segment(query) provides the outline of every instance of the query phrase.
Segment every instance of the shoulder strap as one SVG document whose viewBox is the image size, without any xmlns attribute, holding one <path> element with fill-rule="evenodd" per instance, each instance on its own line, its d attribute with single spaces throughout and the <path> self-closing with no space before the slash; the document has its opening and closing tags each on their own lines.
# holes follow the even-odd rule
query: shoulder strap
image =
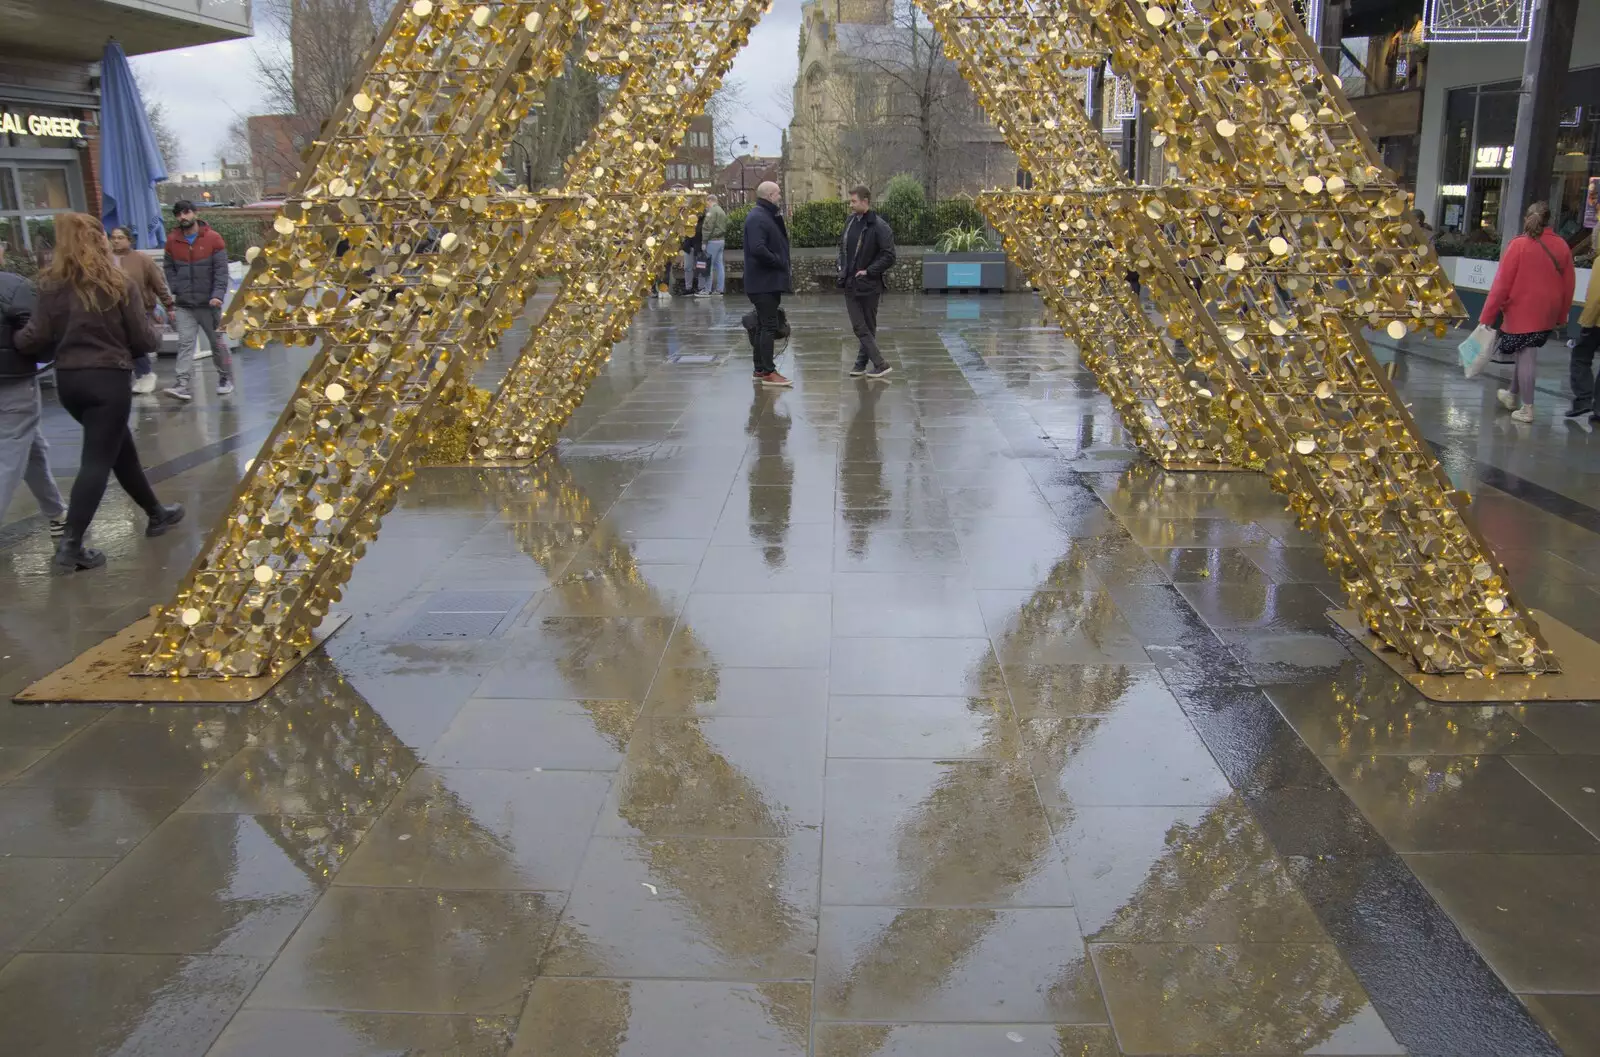
<svg viewBox="0 0 1600 1057">
<path fill-rule="evenodd" d="M 1550 260 L 1557 273 L 1558 276 L 1564 276 L 1564 271 L 1562 267 L 1555 256 L 1550 250 L 1548 246 L 1543 243 L 1542 234 L 1537 237 L 1532 237 L 1534 242 L 1542 249 Z"/>
</svg>

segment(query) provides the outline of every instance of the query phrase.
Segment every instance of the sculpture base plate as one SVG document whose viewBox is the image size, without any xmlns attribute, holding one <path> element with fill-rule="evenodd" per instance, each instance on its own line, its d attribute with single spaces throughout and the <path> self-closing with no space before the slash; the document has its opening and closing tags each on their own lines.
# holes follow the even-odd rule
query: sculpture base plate
<svg viewBox="0 0 1600 1057">
<path fill-rule="evenodd" d="M 1239 472 L 1255 472 L 1250 467 L 1228 463 L 1172 461 L 1157 464 L 1160 469 L 1169 472 L 1201 472 L 1216 473 Z"/>
<path fill-rule="evenodd" d="M 154 629 L 154 617 L 145 617 L 83 653 L 69 663 L 26 687 L 12 699 L 19 704 L 247 704 L 263 697 L 350 618 L 347 614 L 329 613 L 314 634 L 312 645 L 303 655 L 279 664 L 271 673 L 255 677 L 165 677 L 137 675 L 143 646 Z"/>
<path fill-rule="evenodd" d="M 458 462 L 431 462 L 426 464 L 426 468 L 520 468 L 528 466 L 538 460 L 530 459 L 510 459 L 478 460 L 470 459 Z"/>
<path fill-rule="evenodd" d="M 1478 703 L 1586 701 L 1600 699 L 1600 644 L 1539 609 L 1528 611 L 1564 670 L 1560 673 L 1537 675 L 1502 675 L 1489 679 L 1458 675 L 1434 675 L 1421 672 L 1408 657 L 1390 648 L 1366 629 L 1355 610 L 1329 609 L 1328 615 L 1332 621 L 1431 701 L 1446 703 Z"/>
</svg>

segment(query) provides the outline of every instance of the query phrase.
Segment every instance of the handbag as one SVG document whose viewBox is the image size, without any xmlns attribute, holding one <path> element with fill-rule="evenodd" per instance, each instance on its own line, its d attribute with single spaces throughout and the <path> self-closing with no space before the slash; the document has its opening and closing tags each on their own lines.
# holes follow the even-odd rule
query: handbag
<svg viewBox="0 0 1600 1057">
<path fill-rule="evenodd" d="M 1480 324 L 1458 347 L 1459 360 L 1465 376 L 1469 378 L 1475 377 L 1482 373 L 1498 343 L 1498 332 L 1490 327 Z"/>
</svg>

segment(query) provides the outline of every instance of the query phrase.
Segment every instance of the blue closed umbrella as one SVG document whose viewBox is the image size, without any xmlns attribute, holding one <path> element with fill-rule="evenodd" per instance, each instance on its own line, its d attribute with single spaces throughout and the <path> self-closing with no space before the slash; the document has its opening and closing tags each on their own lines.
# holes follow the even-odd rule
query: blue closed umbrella
<svg viewBox="0 0 1600 1057">
<path fill-rule="evenodd" d="M 121 225 L 135 234 L 139 248 L 159 248 L 165 244 L 166 234 L 155 184 L 167 179 L 166 167 L 148 120 L 138 86 L 120 44 L 111 39 L 105 47 L 102 60 L 101 165 L 102 219 L 107 231 Z"/>
</svg>

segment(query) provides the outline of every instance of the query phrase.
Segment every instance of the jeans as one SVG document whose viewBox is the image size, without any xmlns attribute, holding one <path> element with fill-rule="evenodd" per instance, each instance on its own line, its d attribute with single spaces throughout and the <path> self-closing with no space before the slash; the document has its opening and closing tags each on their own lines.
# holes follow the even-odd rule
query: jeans
<svg viewBox="0 0 1600 1057">
<path fill-rule="evenodd" d="M 690 295 L 699 292 L 700 284 L 696 276 L 695 265 L 697 254 L 692 251 L 682 251 L 681 256 L 683 271 L 683 287 L 685 295 Z"/>
<path fill-rule="evenodd" d="M 1577 342 L 1571 353 L 1569 378 L 1573 394 L 1573 410 L 1593 410 L 1596 383 L 1593 362 L 1596 350 L 1600 348 L 1600 327 L 1583 327 L 1580 332 Z"/>
<path fill-rule="evenodd" d="M 19 482 L 25 481 L 44 514 L 53 521 L 66 513 L 66 506 L 48 464 L 48 445 L 40 430 L 41 404 L 39 384 L 36 376 L 20 379 L 0 379 L 0 517 L 9 506 Z"/>
<path fill-rule="evenodd" d="M 782 297 L 781 293 L 753 293 L 747 295 L 757 312 L 757 325 L 752 338 L 754 373 L 761 375 L 775 372 L 774 347 L 778 326 L 778 313 Z"/>
<path fill-rule="evenodd" d="M 175 311 L 179 343 L 176 368 L 176 383 L 179 388 L 188 388 L 200 334 L 204 335 L 212 352 L 220 381 L 230 381 L 232 373 L 231 355 L 226 337 L 219 330 L 221 309 L 211 306 L 196 308 L 178 306 Z"/>
<path fill-rule="evenodd" d="M 710 260 L 708 276 L 712 291 L 720 295 L 725 292 L 725 268 L 724 263 L 725 239 L 713 239 L 706 242 L 705 247 Z"/>
<path fill-rule="evenodd" d="M 854 333 L 859 343 L 859 350 L 854 369 L 863 369 L 869 362 L 876 368 L 883 368 L 886 364 L 876 341 L 877 318 L 880 294 L 859 295 L 846 293 L 845 298 L 849 319 Z"/>
<path fill-rule="evenodd" d="M 158 512 L 160 504 L 146 479 L 128 423 L 132 400 L 128 371 L 113 369 L 58 370 L 58 396 L 63 407 L 84 429 L 80 470 L 73 483 L 67 517 L 69 538 L 81 539 L 97 510 L 112 474 L 124 490 L 146 513 Z"/>
</svg>

